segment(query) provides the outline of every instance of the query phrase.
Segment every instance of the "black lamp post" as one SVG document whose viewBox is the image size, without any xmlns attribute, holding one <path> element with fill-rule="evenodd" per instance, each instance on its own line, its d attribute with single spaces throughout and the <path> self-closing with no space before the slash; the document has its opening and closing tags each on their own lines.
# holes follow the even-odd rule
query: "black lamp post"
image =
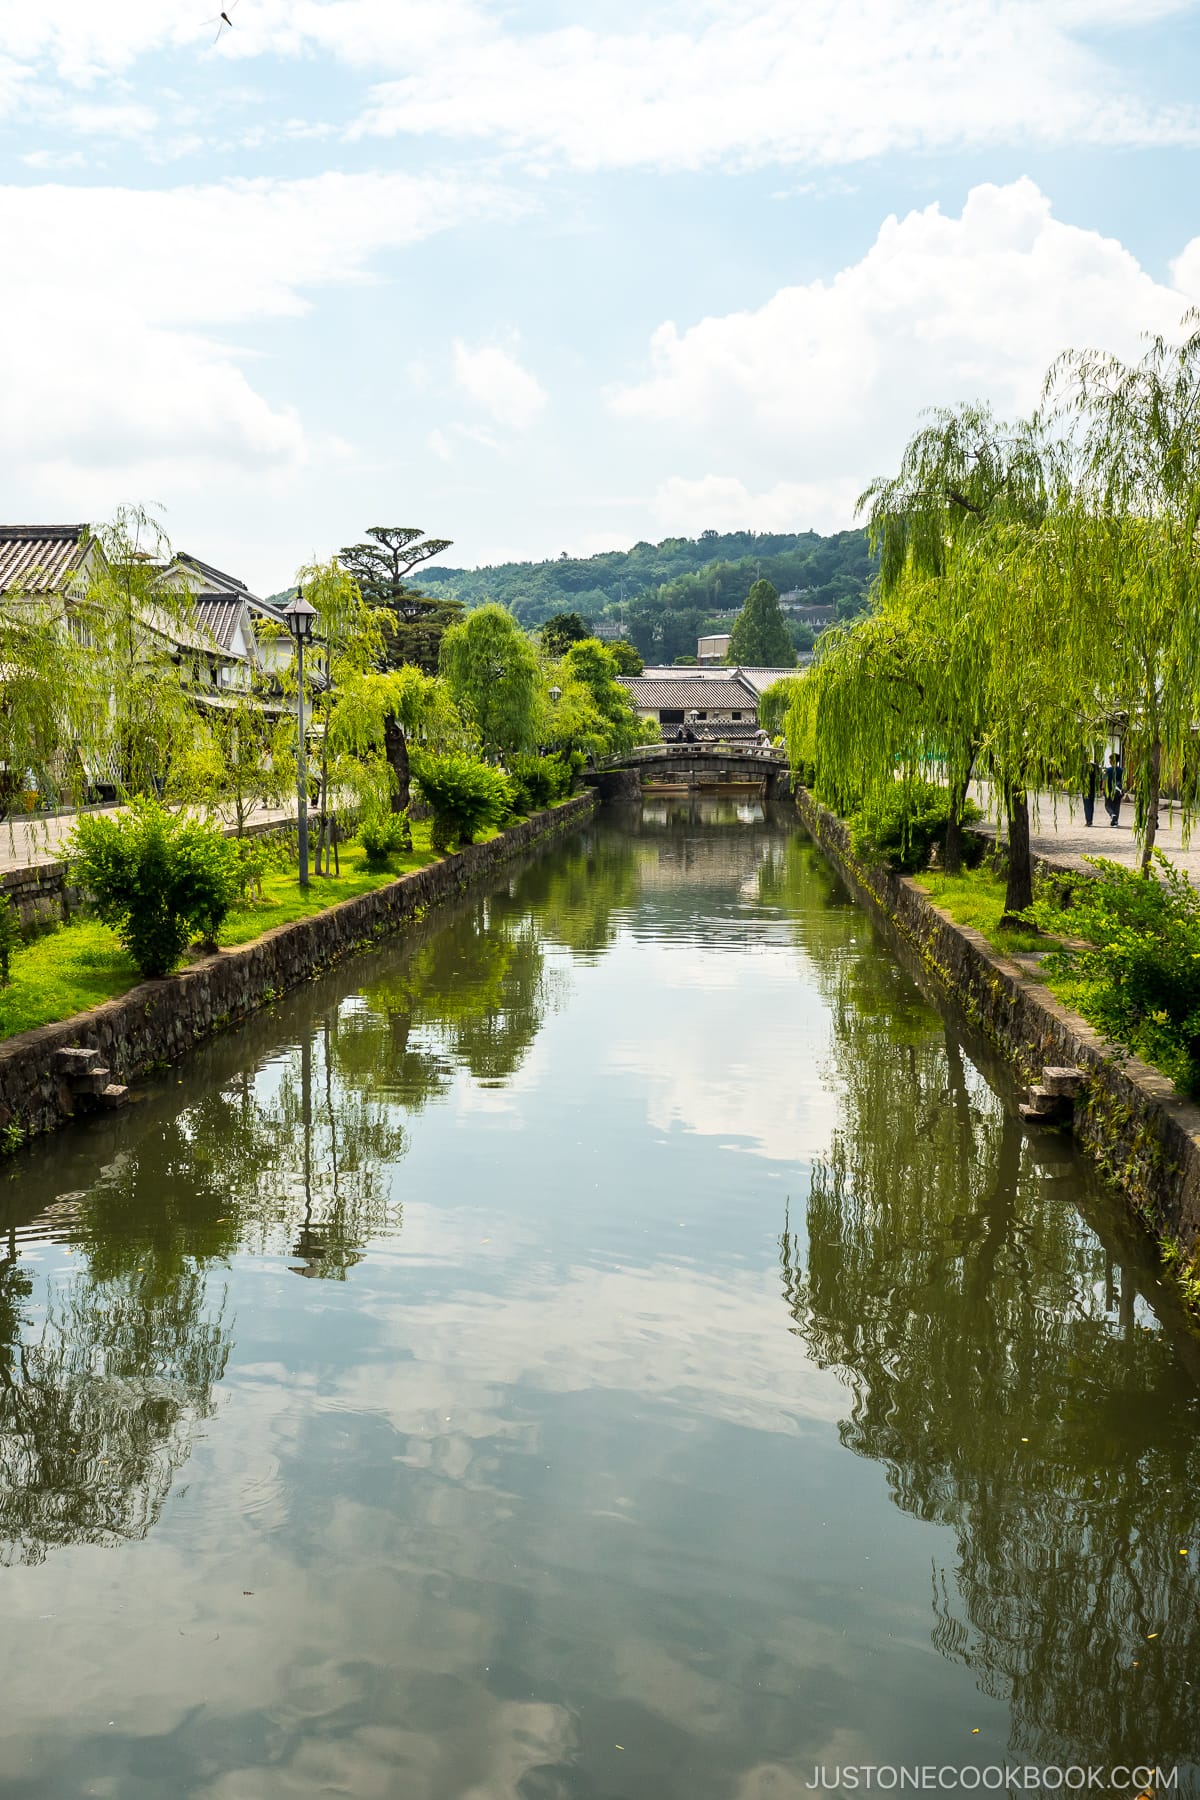
<svg viewBox="0 0 1200 1800">
<path fill-rule="evenodd" d="M 306 736 L 304 690 L 304 648 L 312 639 L 317 610 L 303 598 L 302 590 L 298 587 L 294 599 L 283 611 L 289 629 L 297 648 L 298 670 L 297 718 L 298 728 L 298 751 L 297 774 L 299 877 L 301 889 L 309 886 L 309 863 L 308 854 Z"/>
</svg>

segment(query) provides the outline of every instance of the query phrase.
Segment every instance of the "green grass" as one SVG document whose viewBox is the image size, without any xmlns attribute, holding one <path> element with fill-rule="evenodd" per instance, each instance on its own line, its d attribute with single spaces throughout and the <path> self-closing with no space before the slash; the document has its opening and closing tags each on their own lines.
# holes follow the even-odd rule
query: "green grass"
<svg viewBox="0 0 1200 1800">
<path fill-rule="evenodd" d="M 989 868 L 982 867 L 956 875 L 927 871 L 913 878 L 935 904 L 947 912 L 957 923 L 976 929 L 1001 953 L 1046 951 L 1058 947 L 1059 940 L 1028 927 L 1002 927 L 1000 921 L 1004 908 L 1005 882 Z"/>
<path fill-rule="evenodd" d="M 94 919 L 79 918 L 13 951 L 10 984 L 0 989 L 0 1039 L 74 1016 L 128 991 L 142 979 L 113 929 Z M 439 860 L 430 847 L 430 825 L 426 822 L 413 825 L 414 851 L 395 856 L 391 870 L 368 872 L 360 846 L 343 846 L 340 855 L 341 876 L 329 878 L 313 876 L 307 894 L 300 890 L 295 869 L 270 875 L 263 880 L 264 899 L 241 904 L 230 912 L 218 937 L 223 947 L 247 944 L 272 928 L 317 914 L 344 900 L 384 887 L 405 873 Z"/>
<path fill-rule="evenodd" d="M 77 920 L 16 950 L 12 958 L 10 985 L 0 988 L 0 1036 L 7 1037 L 90 1009 L 138 984 L 139 972 L 111 929 L 95 920 Z"/>
</svg>

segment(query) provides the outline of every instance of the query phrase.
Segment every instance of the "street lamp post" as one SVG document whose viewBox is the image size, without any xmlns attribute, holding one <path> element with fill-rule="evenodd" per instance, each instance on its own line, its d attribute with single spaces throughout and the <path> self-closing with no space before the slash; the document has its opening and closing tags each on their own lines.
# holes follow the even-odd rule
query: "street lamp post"
<svg viewBox="0 0 1200 1800">
<path fill-rule="evenodd" d="M 307 817 L 308 796 L 307 790 L 306 737 L 304 691 L 304 646 L 311 642 L 317 610 L 304 599 L 301 588 L 297 587 L 295 597 L 284 610 L 284 617 L 297 648 L 298 685 L 297 708 L 298 742 L 297 777 L 299 879 L 302 890 L 309 886 L 308 830 Z"/>
</svg>

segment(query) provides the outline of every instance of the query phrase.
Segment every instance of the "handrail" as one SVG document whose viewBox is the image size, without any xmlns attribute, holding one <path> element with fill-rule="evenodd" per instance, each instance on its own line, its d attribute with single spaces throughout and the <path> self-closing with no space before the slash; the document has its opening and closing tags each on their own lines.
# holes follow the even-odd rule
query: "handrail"
<svg viewBox="0 0 1200 1800">
<path fill-rule="evenodd" d="M 637 746 L 629 752 L 611 755 L 596 762 L 594 767 L 599 770 L 628 766 L 632 763 L 664 760 L 705 758 L 725 762 L 736 760 L 766 762 L 780 766 L 787 766 L 787 751 L 779 747 L 750 745 L 736 747 L 705 743 L 680 743 L 676 742 Z"/>
</svg>

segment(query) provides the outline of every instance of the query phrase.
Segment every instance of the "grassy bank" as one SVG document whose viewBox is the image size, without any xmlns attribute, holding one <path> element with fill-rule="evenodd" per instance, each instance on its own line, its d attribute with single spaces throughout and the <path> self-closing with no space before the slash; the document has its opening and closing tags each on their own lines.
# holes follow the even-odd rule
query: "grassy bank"
<svg viewBox="0 0 1200 1800">
<path fill-rule="evenodd" d="M 12 956 L 11 983 L 0 989 L 0 1039 L 74 1016 L 128 991 L 143 979 L 113 930 L 93 918 L 80 917 L 17 949 Z M 247 899 L 229 912 L 218 938 L 222 948 L 248 944 L 269 930 L 319 913 L 340 902 L 388 885 L 402 875 L 440 860 L 431 847 L 429 822 L 413 825 L 414 850 L 393 856 L 391 869 L 378 873 L 366 869 L 363 850 L 357 845 L 342 846 L 338 877 L 313 876 L 308 892 L 300 890 L 295 869 L 265 875 L 262 898 Z M 480 833 L 481 841 L 495 832 Z"/>
</svg>

